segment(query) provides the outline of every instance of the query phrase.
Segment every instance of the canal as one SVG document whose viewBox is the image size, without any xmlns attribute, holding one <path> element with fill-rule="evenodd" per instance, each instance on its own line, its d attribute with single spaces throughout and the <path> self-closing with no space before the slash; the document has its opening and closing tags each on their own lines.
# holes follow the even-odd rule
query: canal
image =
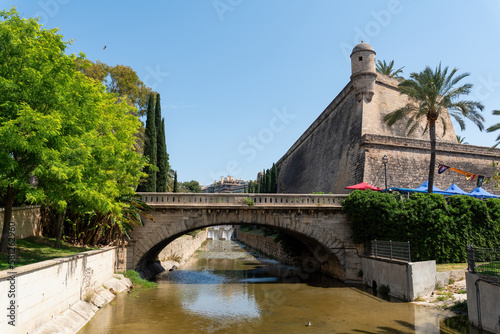
<svg viewBox="0 0 500 334">
<path fill-rule="evenodd" d="M 321 274 L 311 275 L 297 268 L 289 267 L 246 250 L 244 245 L 231 241 L 207 241 L 181 269 L 168 272 L 157 279 L 158 288 L 134 290 L 129 294 L 120 294 L 113 302 L 101 309 L 79 333 L 83 334 L 118 333 L 307 333 L 454 333 L 451 329 L 443 327 L 442 321 L 444 316 L 442 311 L 393 300 L 359 287 L 348 286 Z"/>
</svg>

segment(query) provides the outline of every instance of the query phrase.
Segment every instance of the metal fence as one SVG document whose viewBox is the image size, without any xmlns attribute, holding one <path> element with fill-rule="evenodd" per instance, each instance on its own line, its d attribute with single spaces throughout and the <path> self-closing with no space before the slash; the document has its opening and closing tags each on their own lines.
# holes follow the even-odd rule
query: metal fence
<svg viewBox="0 0 500 334">
<path fill-rule="evenodd" d="M 475 247 L 474 245 L 468 245 L 467 248 L 467 252 L 468 270 L 472 273 L 480 273 L 486 275 L 491 275 L 500 276 L 500 249 L 488 248 Z"/>
<path fill-rule="evenodd" d="M 371 240 L 371 251 L 370 256 L 381 258 L 385 258 L 404 261 L 411 262 L 411 253 L 410 242 L 383 241 L 377 240 Z"/>
</svg>

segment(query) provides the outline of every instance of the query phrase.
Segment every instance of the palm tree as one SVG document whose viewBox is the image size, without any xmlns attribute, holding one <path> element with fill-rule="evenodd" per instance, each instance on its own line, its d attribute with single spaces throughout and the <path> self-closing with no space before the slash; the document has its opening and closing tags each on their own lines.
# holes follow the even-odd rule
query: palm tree
<svg viewBox="0 0 500 334">
<path fill-rule="evenodd" d="M 383 74 L 396 78 L 402 78 L 399 74 L 403 72 L 402 70 L 404 66 L 398 69 L 394 69 L 394 60 L 392 60 L 388 65 L 385 60 L 381 61 L 379 60 L 377 63 L 376 67 L 376 71 Z"/>
<path fill-rule="evenodd" d="M 430 150 L 431 155 L 429 167 L 428 186 L 428 192 L 431 194 L 434 182 L 434 175 L 436 159 L 436 123 L 439 119 L 443 124 L 444 135 L 446 128 L 443 115 L 447 110 L 450 116 L 454 118 L 460 126 L 461 130 L 465 129 L 464 117 L 470 120 L 482 131 L 484 118 L 479 112 L 483 110 L 483 105 L 478 102 L 465 100 L 457 100 L 462 95 L 466 95 L 471 92 L 472 84 L 467 83 L 460 86 L 456 86 L 460 81 L 470 75 L 467 73 L 456 75 L 458 69 L 454 68 L 449 74 L 446 66 L 443 70 L 440 65 L 434 70 L 427 66 L 421 73 L 411 73 L 410 78 L 400 83 L 399 87 L 401 94 L 405 94 L 410 98 L 410 102 L 405 106 L 390 113 L 384 117 L 384 121 L 390 126 L 399 121 L 405 118 L 409 136 L 415 130 L 422 121 L 426 122 L 424 132 L 429 131 L 431 149 Z"/>
<path fill-rule="evenodd" d="M 493 132 L 496 131 L 500 129 L 500 123 L 498 123 L 496 124 L 491 126 L 485 131 L 489 132 Z M 497 142 L 496 143 L 492 148 L 492 149 L 497 147 L 500 143 L 500 134 L 496 139 Z M 492 114 L 495 115 L 500 115 L 500 110 L 493 110 Z"/>
<path fill-rule="evenodd" d="M 458 135 L 456 135 L 457 140 L 459 144 L 467 144 L 467 145 L 470 143 L 466 142 L 465 141 L 465 137 L 462 137 Z"/>
</svg>

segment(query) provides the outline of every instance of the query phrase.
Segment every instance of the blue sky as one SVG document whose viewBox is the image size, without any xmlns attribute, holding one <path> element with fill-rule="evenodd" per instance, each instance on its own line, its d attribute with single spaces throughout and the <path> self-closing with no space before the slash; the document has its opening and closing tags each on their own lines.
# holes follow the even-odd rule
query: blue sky
<svg viewBox="0 0 500 334">
<path fill-rule="evenodd" d="M 29 1 L 0 1 L 2 9 L 14 5 L 24 17 L 38 16 L 46 28 L 58 27 L 66 40 L 74 40 L 69 53 L 84 52 L 91 61 L 99 60 L 110 65 L 122 64 L 132 67 L 146 84 L 161 94 L 162 112 L 166 122 L 168 152 L 172 167 L 178 171 L 180 181 L 197 180 L 206 185 L 223 176 L 232 175 L 246 180 L 255 179 L 258 171 L 269 167 L 282 156 L 349 81 L 350 71 L 349 53 L 362 39 L 374 46 L 378 60 L 395 60 L 397 67 L 404 66 L 404 75 L 442 64 L 471 74 L 466 80 L 474 85 L 473 93 L 467 97 L 485 104 L 486 127 L 500 121 L 500 117 L 492 116 L 491 111 L 500 107 L 500 3 L 494 0 L 464 1 L 359 0 L 355 1 L 309 0 L 195 0 L 105 1 L 49 0 Z M 479 132 L 472 123 L 467 123 L 467 129 L 462 133 L 456 125 L 455 131 L 473 145 L 492 146 L 498 134 Z"/>
</svg>

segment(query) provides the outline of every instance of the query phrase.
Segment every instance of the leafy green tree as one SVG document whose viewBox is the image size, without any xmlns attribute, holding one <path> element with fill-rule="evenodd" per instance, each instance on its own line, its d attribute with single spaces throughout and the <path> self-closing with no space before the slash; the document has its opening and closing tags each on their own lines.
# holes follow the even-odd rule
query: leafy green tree
<svg viewBox="0 0 500 334">
<path fill-rule="evenodd" d="M 430 144 L 431 144 L 428 182 L 430 194 L 433 187 L 436 162 L 436 123 L 439 119 L 445 124 L 443 118 L 443 113 L 448 111 L 450 116 L 454 118 L 463 130 L 465 129 L 464 117 L 470 120 L 481 130 L 483 129 L 483 123 L 484 119 L 479 112 L 483 110 L 483 105 L 476 101 L 458 100 L 460 96 L 467 95 L 471 92 L 472 84 L 465 84 L 457 86 L 461 80 L 468 76 L 468 73 L 456 75 L 457 69 L 452 70 L 448 74 L 448 67 L 442 69 L 441 64 L 434 70 L 427 66 L 421 73 L 411 73 L 410 79 L 405 80 L 399 84 L 400 93 L 408 96 L 411 100 L 407 105 L 388 114 L 384 117 L 384 121 L 390 126 L 404 119 L 407 123 L 408 135 L 412 133 L 423 120 L 426 124 L 425 131 L 429 130 Z"/>
<path fill-rule="evenodd" d="M 85 76 L 76 69 L 77 63 L 74 55 L 69 56 L 64 54 L 67 45 L 55 29 L 49 30 L 43 29 L 35 19 L 21 19 L 16 10 L 0 11 L 0 38 L 3 43 L 0 49 L 0 57 L 7 60 L 0 62 L 0 193 L 6 204 L 4 220 L 10 222 L 13 199 L 17 198 L 30 202 L 40 202 L 53 208 L 57 213 L 57 235 L 60 240 L 62 225 L 68 208 L 81 212 L 90 210 L 104 214 L 112 213 L 119 218 L 127 204 L 117 204 L 116 197 L 133 193 L 140 177 L 144 161 L 134 150 L 135 135 L 140 123 L 127 104 L 118 101 L 115 95 L 106 92 L 101 84 Z M 6 251 L 5 230 L 2 235 L 1 250 Z M 29 183 L 32 176 L 38 178 L 38 186 Z"/>
<path fill-rule="evenodd" d="M 59 94 L 66 83 L 68 71 L 74 61 L 63 54 L 68 44 L 62 41 L 62 36 L 58 35 L 56 29 L 42 29 L 37 20 L 21 18 L 15 9 L 0 11 L 0 38 L 1 42 L 0 53 L 0 111 L 0 193 L 5 204 L 4 223 L 0 245 L 0 252 L 7 253 L 8 229 L 12 216 L 12 207 L 15 199 L 36 201 L 43 196 L 43 190 L 30 186 L 30 178 L 38 165 L 50 159 L 53 143 L 57 140 L 61 122 L 60 116 L 55 113 L 61 105 Z"/>
<path fill-rule="evenodd" d="M 157 164 L 158 170 L 157 174 L 156 189 L 157 192 L 165 192 L 167 189 L 168 175 L 169 167 L 167 150 L 166 146 L 165 129 L 165 123 L 164 118 L 161 117 L 161 111 L 160 94 L 157 94 L 156 101 L 155 114 L 156 116 L 155 120 L 157 137 Z"/>
<path fill-rule="evenodd" d="M 155 120 L 156 118 L 154 107 L 155 104 L 154 99 L 154 95 L 150 94 L 147 111 L 147 115 L 145 135 L 144 156 L 148 158 L 149 165 L 145 169 L 146 174 L 148 174 L 146 181 L 139 186 L 138 191 L 143 192 L 156 192 L 157 151 L 157 141 Z"/>
<path fill-rule="evenodd" d="M 147 87 L 139 78 L 136 72 L 128 66 L 122 65 L 110 66 L 99 61 L 93 62 L 87 59 L 77 59 L 76 61 L 77 67 L 80 71 L 89 77 L 105 85 L 108 91 L 116 94 L 120 97 L 125 99 L 128 103 L 136 108 L 136 112 L 141 116 L 145 114 L 147 106 L 149 100 L 149 96 L 152 92 L 151 88 Z"/>
<path fill-rule="evenodd" d="M 376 67 L 376 71 L 383 74 L 396 78 L 402 78 L 400 75 L 403 71 L 404 66 L 398 69 L 395 69 L 394 64 L 394 60 L 392 60 L 388 65 L 385 60 L 381 61 L 379 60 L 377 63 Z"/>
<path fill-rule="evenodd" d="M 202 190 L 199 182 L 194 180 L 190 180 L 192 181 L 188 181 L 184 182 L 181 184 L 184 191 L 182 192 L 193 193 L 202 193 Z"/>
</svg>

